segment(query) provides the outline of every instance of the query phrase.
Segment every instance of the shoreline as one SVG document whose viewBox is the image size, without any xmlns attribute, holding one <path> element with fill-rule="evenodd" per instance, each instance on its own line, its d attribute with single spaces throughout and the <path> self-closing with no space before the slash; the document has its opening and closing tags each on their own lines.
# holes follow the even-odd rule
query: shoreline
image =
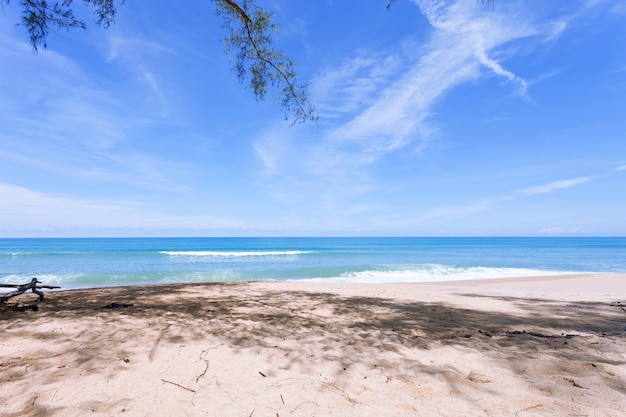
<svg viewBox="0 0 626 417">
<path fill-rule="evenodd" d="M 556 272 L 552 274 L 524 275 L 500 277 L 447 279 L 427 281 L 353 281 L 318 278 L 308 279 L 280 279 L 239 280 L 201 281 L 163 282 L 138 283 L 114 285 L 75 287 L 62 287 L 56 291 L 64 291 L 111 288 L 139 286 L 166 285 L 183 285 L 245 283 L 296 283 L 328 285 L 332 285 L 336 284 L 357 285 L 363 284 L 368 285 L 420 285 L 424 284 L 433 285 L 460 284 L 466 283 L 471 284 L 479 284 L 489 282 L 493 283 L 546 281 L 570 279 L 594 277 L 598 277 L 623 276 L 626 280 L 626 271 L 622 272 Z M 29 274 L 28 280 L 37 276 L 33 274 L 32 278 Z"/>
<path fill-rule="evenodd" d="M 0 313 L 0 380 L 4 389 L 0 396 L 2 417 L 33 416 L 146 416 L 309 416 L 338 415 L 346 417 L 377 416 L 565 416 L 576 415 L 619 416 L 626 415 L 626 313 L 615 303 L 626 302 L 626 274 L 595 274 L 585 275 L 388 284 L 267 281 L 219 283 L 158 284 L 47 291 L 39 311 Z M 118 302 L 119 308 L 104 308 Z"/>
<path fill-rule="evenodd" d="M 571 297 L 580 296 L 586 299 L 590 298 L 599 299 L 603 297 L 626 300 L 626 272 L 624 273 L 575 273 L 548 275 L 474 279 L 463 279 L 439 281 L 411 282 L 353 282 L 310 280 L 269 280 L 247 281 L 216 281 L 161 283 L 144 283 L 106 286 L 63 288 L 45 291 L 45 293 L 59 293 L 75 291 L 104 291 L 116 289 L 129 289 L 143 287 L 189 287 L 211 285 L 227 285 L 246 284 L 275 286 L 286 289 L 305 288 L 312 291 L 334 288 L 346 291 L 361 289 L 391 288 L 396 287 L 401 288 L 409 294 L 419 292 L 421 286 L 450 290 L 465 288 L 474 288 L 483 291 L 515 293 L 517 296 L 542 294 L 563 297 Z M 569 284 L 564 287 L 558 284 Z"/>
</svg>

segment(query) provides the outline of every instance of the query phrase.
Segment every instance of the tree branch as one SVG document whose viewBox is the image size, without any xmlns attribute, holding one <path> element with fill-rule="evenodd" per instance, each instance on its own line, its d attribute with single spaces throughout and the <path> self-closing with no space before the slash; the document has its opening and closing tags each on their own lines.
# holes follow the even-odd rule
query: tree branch
<svg viewBox="0 0 626 417">
<path fill-rule="evenodd" d="M 224 16 L 228 27 L 231 31 L 231 36 L 225 39 L 227 49 L 235 47 L 240 50 L 237 56 L 235 68 L 241 83 L 249 76 L 252 89 L 257 99 L 263 99 L 269 82 L 274 86 L 281 86 L 282 104 L 286 119 L 289 112 L 294 114 L 294 122 L 317 121 L 317 116 L 314 107 L 310 104 L 306 85 L 297 85 L 293 62 L 281 52 L 274 50 L 270 36 L 272 31 L 276 26 L 271 23 L 271 14 L 256 6 L 255 0 L 215 0 L 217 14 Z M 86 24 L 75 17 L 72 6 L 73 0 L 21 0 L 22 14 L 22 24 L 26 27 L 34 52 L 40 47 L 47 48 L 46 40 L 51 27 L 64 28 L 87 28 Z M 85 4 L 91 6 L 97 16 L 96 25 L 106 28 L 114 23 L 116 12 L 116 0 L 81 0 Z M 0 0 L 0 5 L 9 4 L 12 0 Z M 118 0 L 117 4 L 123 4 L 126 0 Z"/>
<path fill-rule="evenodd" d="M 234 9 L 240 16 L 245 22 L 250 22 L 252 21 L 250 17 L 247 14 L 238 4 L 231 0 L 222 0 Z"/>
<path fill-rule="evenodd" d="M 218 4 L 221 3 L 223 8 L 242 25 L 243 30 L 240 35 L 234 28 L 230 26 L 231 36 L 225 39 L 227 48 L 232 45 L 240 49 L 236 66 L 240 82 L 244 79 L 247 72 L 245 63 L 247 59 L 256 60 L 259 65 L 252 65 L 248 70 L 252 75 L 251 86 L 258 99 L 263 99 L 265 93 L 267 81 L 275 82 L 272 72 L 286 85 L 283 89 L 284 96 L 282 104 L 287 110 L 291 110 L 291 103 L 294 103 L 295 122 L 311 121 L 316 122 L 317 117 L 313 108 L 309 103 L 305 86 L 296 86 L 294 82 L 296 74 L 290 73 L 289 68 L 294 64 L 281 53 L 265 49 L 271 42 L 268 33 L 274 26 L 270 24 L 270 14 L 253 7 L 253 16 L 247 11 L 249 2 L 247 0 L 242 7 L 236 2 L 232 0 L 216 0 Z M 269 66 L 272 70 L 268 75 L 264 66 Z M 253 52 L 252 58 L 246 45 L 250 46 Z M 259 32 L 261 37 L 255 36 L 255 32 Z M 266 47 L 262 47 L 259 43 L 265 43 Z M 230 19 L 226 19 L 228 24 Z"/>
</svg>

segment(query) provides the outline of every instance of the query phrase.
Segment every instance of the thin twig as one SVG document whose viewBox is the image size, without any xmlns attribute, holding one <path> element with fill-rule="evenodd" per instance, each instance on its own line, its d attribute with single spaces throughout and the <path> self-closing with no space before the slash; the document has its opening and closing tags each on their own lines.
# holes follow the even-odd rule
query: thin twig
<svg viewBox="0 0 626 417">
<path fill-rule="evenodd" d="M 201 378 L 205 376 L 209 368 L 209 361 L 203 357 L 206 355 L 209 350 L 211 350 L 219 348 L 224 345 L 222 343 L 212 348 L 208 348 L 202 351 L 199 357 L 202 361 L 204 361 L 206 366 L 203 372 L 197 377 L 196 378 L 196 383 Z"/>
<path fill-rule="evenodd" d="M 200 359 L 204 361 L 206 366 L 205 367 L 204 371 L 199 375 L 195 378 L 196 382 L 198 382 L 200 378 L 204 377 L 207 372 L 209 368 L 209 361 L 201 357 Z"/>
<path fill-rule="evenodd" d="M 285 381 L 305 381 L 313 383 L 316 383 L 336 391 L 336 393 L 345 399 L 352 404 L 357 404 L 356 400 L 352 399 L 348 393 L 344 390 L 332 384 L 327 382 L 314 379 L 306 378 L 286 378 L 279 381 L 278 383 L 272 384 L 272 386 L 276 386 L 281 385 Z"/>
<path fill-rule="evenodd" d="M 160 380 L 164 383 L 168 383 L 174 385 L 191 392 L 195 393 L 198 392 L 190 388 L 186 387 L 174 382 L 162 379 Z"/>
</svg>

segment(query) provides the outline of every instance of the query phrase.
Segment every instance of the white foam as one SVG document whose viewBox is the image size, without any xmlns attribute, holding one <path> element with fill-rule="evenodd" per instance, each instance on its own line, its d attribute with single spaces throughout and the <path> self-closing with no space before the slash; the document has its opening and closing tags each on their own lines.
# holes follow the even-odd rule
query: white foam
<svg viewBox="0 0 626 417">
<path fill-rule="evenodd" d="M 291 256 L 305 254 L 311 252 L 303 251 L 163 251 L 160 253 L 172 256 L 199 257 L 242 257 L 265 256 Z"/>
<path fill-rule="evenodd" d="M 311 281 L 344 282 L 383 283 L 410 282 L 432 282 L 461 280 L 505 278 L 541 276 L 583 273 L 581 272 L 575 272 L 540 270 L 521 268 L 501 268 L 479 267 L 457 267 L 433 264 L 419 265 L 414 268 L 391 270 L 371 270 L 356 272 L 348 272 L 336 277 L 322 278 L 315 278 Z"/>
<path fill-rule="evenodd" d="M 68 274 L 64 275 L 50 274 L 38 274 L 22 275 L 12 274 L 3 276 L 0 280 L 0 282 L 8 284 L 24 284 L 29 282 L 33 278 L 37 278 L 39 282 L 43 285 L 62 286 L 66 283 L 70 283 L 81 277 L 83 274 L 78 273 L 76 274 Z M 13 289 L 7 288 L 1 288 L 0 292 L 14 291 Z"/>
</svg>

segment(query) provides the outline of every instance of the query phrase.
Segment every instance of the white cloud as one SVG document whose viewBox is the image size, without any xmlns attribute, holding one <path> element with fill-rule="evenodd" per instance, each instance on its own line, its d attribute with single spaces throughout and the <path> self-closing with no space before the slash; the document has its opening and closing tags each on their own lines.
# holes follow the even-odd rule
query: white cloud
<svg viewBox="0 0 626 417">
<path fill-rule="evenodd" d="M 346 59 L 336 68 L 330 68 L 313 81 L 312 92 L 322 119 L 334 119 L 361 110 L 364 105 L 371 104 L 375 99 L 380 90 L 389 84 L 389 80 L 394 78 L 394 74 L 399 70 L 399 59 L 393 55 L 385 56 L 369 52 L 365 50 L 359 50 L 354 57 Z"/>
<path fill-rule="evenodd" d="M 116 111 L 124 108 L 123 104 L 118 101 L 74 61 L 54 51 L 45 51 L 35 55 L 22 44 L 14 41 L 0 46 L 0 56 L 14 56 L 15 65 L 10 68 L 0 67 L 0 79 L 10 80 L 4 87 L 4 94 L 0 95 L 0 123 L 4 126 L 1 134 L 6 144 L 13 137 L 21 143 L 27 141 L 62 144 L 65 149 L 78 147 L 105 148 L 124 138 L 123 129 L 124 125 L 119 118 L 114 115 Z"/>
<path fill-rule="evenodd" d="M 208 215 L 171 215 L 159 212 L 153 208 L 139 201 L 102 199 L 92 200 L 65 195 L 45 193 L 9 184 L 0 184 L 0 214 L 0 232 L 19 230 L 27 230 L 32 231 L 52 229 L 57 230 L 67 230 L 84 228 L 94 230 L 112 228 L 136 228 L 181 229 L 242 228 L 244 224 L 236 220 Z"/>
<path fill-rule="evenodd" d="M 0 228 L 5 229 L 20 228 L 18 227 L 33 229 L 45 227 L 66 225 L 71 226 L 85 225 L 94 226 L 111 226 L 114 221 L 122 215 L 126 217 L 137 210 L 137 204 L 104 202 L 97 203 L 75 198 L 58 195 L 44 193 L 9 184 L 0 184 L 0 193 L 3 197 L 0 203 L 0 212 L 2 212 Z"/>
<path fill-rule="evenodd" d="M 119 36 L 111 36 L 109 39 L 109 50 L 106 59 L 110 62 L 114 62 L 123 66 L 136 76 L 137 80 L 146 86 L 155 99 L 160 115 L 166 115 L 169 109 L 169 104 L 168 99 L 162 88 L 160 81 L 160 65 L 164 62 L 163 58 L 170 58 L 176 54 L 174 50 L 158 42 L 145 40 L 137 37 L 127 36 L 123 38 Z"/>
<path fill-rule="evenodd" d="M 261 138 L 256 140 L 253 144 L 253 150 L 262 163 L 266 173 L 271 175 L 280 173 L 278 171 L 279 164 L 286 154 L 288 153 L 289 145 L 284 139 L 284 136 L 280 133 L 285 133 L 280 126 L 272 131 L 268 132 Z"/>
<path fill-rule="evenodd" d="M 616 167 L 615 170 L 619 171 L 623 171 L 626 170 L 626 165 L 621 165 L 623 166 Z"/>
<path fill-rule="evenodd" d="M 483 48 L 477 48 L 476 56 L 481 64 L 490 69 L 495 73 L 505 78 L 514 83 L 518 84 L 518 91 L 520 95 L 525 97 L 527 94 L 528 82 L 524 79 L 505 69 L 495 60 L 491 58 L 487 55 L 487 51 Z"/>
<path fill-rule="evenodd" d="M 522 77 L 505 68 L 499 60 L 507 55 L 501 50 L 497 53 L 493 52 L 511 42 L 541 33 L 531 22 L 529 18 L 504 10 L 491 11 L 466 1 L 414 0 L 433 28 L 431 39 L 424 45 L 413 45 L 413 57 L 406 58 L 406 47 L 389 55 L 384 60 L 376 53 L 367 58 L 361 50 L 357 57 L 344 63 L 340 69 L 327 72 L 316 81 L 319 91 L 335 91 L 333 99 L 324 101 L 321 107 L 326 109 L 343 110 L 353 116 L 329 134 L 329 140 L 343 145 L 347 142 L 374 161 L 383 155 L 403 147 L 412 142 L 419 142 L 417 149 L 423 149 L 428 140 L 428 132 L 433 129 L 428 125 L 432 107 L 451 89 L 461 84 L 481 77 L 485 69 L 517 87 L 514 88 L 522 97 L 527 95 L 528 82 Z M 348 86 L 337 93 L 336 85 L 340 82 Z"/>
<path fill-rule="evenodd" d="M 131 66 L 135 66 L 140 65 L 141 57 L 152 56 L 172 55 L 176 52 L 171 48 L 157 42 L 127 35 L 123 37 L 119 36 L 113 36 L 109 37 L 109 51 L 106 58 L 110 61 L 119 60 Z"/>
<path fill-rule="evenodd" d="M 381 92 L 378 100 L 349 122 L 337 129 L 332 135 L 339 141 L 357 141 L 365 146 L 366 150 L 375 154 L 383 154 L 403 146 L 410 140 L 411 136 L 428 117 L 430 107 L 445 91 L 461 82 L 477 76 L 476 65 L 472 63 L 467 65 L 466 54 L 449 54 L 436 50 L 426 55 L 422 63 L 411 70 L 392 85 Z"/>
<path fill-rule="evenodd" d="M 574 179 L 558 181 L 553 182 L 538 186 L 531 187 L 524 189 L 518 191 L 518 193 L 526 195 L 531 195 L 549 193 L 558 190 L 572 187 L 573 186 L 584 183 L 591 179 L 588 177 L 580 177 Z"/>
<path fill-rule="evenodd" d="M 579 233 L 583 230 L 579 227 L 565 228 L 557 226 L 553 226 L 555 227 L 549 227 L 539 230 L 539 234 L 553 235 L 557 235 L 572 234 Z"/>
<path fill-rule="evenodd" d="M 142 79 L 146 82 L 155 97 L 156 97 L 159 104 L 160 112 L 160 116 L 166 116 L 168 111 L 168 101 L 164 93 L 157 80 L 155 74 L 147 70 L 142 70 Z"/>
<path fill-rule="evenodd" d="M 144 113 L 126 100 L 125 92 L 121 85 L 111 89 L 78 62 L 51 49 L 34 54 L 26 43 L 4 38 L 0 32 L 0 57 L 11 57 L 12 67 L 0 66 L 0 79 L 11 80 L 3 85 L 4 94 L 0 94 L 0 144 L 0 164 L 10 162 L 31 167 L 39 172 L 64 175 L 82 180 L 108 181 L 161 189 L 184 189 L 171 176 L 188 176 L 189 165 L 171 161 L 171 154 L 164 157 L 152 156 L 150 148 L 139 142 L 143 138 L 133 135 L 147 125 L 160 123 L 161 119 L 150 114 L 150 119 L 142 118 Z M 159 99 L 160 107 L 166 109 L 166 102 L 154 75 L 145 71 L 144 80 Z"/>
<path fill-rule="evenodd" d="M 438 131 L 432 108 L 452 89 L 485 76 L 494 76 L 504 81 L 503 93 L 508 95 L 512 91 L 526 99 L 528 83 L 524 77 L 506 68 L 504 61 L 509 57 L 527 53 L 547 39 L 552 39 L 566 27 L 562 18 L 556 18 L 554 24 L 538 23 L 532 9 L 526 14 L 513 6 L 503 6 L 494 9 L 478 6 L 473 1 L 415 0 L 416 4 L 427 18 L 432 30 L 426 42 L 406 41 L 392 51 L 372 52 L 360 48 L 351 59 L 345 59 L 337 68 L 330 68 L 316 78 L 313 85 L 315 100 L 321 112 L 321 128 L 316 132 L 317 140 L 303 145 L 298 132 L 280 133 L 280 138 L 291 137 L 289 149 L 276 147 L 276 139 L 265 138 L 255 144 L 254 150 L 266 169 L 273 173 L 281 172 L 285 176 L 296 175 L 302 178 L 308 175 L 327 179 L 337 199 L 376 189 L 376 183 L 369 174 L 369 167 L 391 152 L 410 146 L 415 153 L 419 153 L 432 144 Z M 524 44 L 525 48 L 514 48 L 514 42 L 534 36 L 538 38 Z M 288 184 L 282 184 L 281 194 L 291 193 Z"/>
</svg>

